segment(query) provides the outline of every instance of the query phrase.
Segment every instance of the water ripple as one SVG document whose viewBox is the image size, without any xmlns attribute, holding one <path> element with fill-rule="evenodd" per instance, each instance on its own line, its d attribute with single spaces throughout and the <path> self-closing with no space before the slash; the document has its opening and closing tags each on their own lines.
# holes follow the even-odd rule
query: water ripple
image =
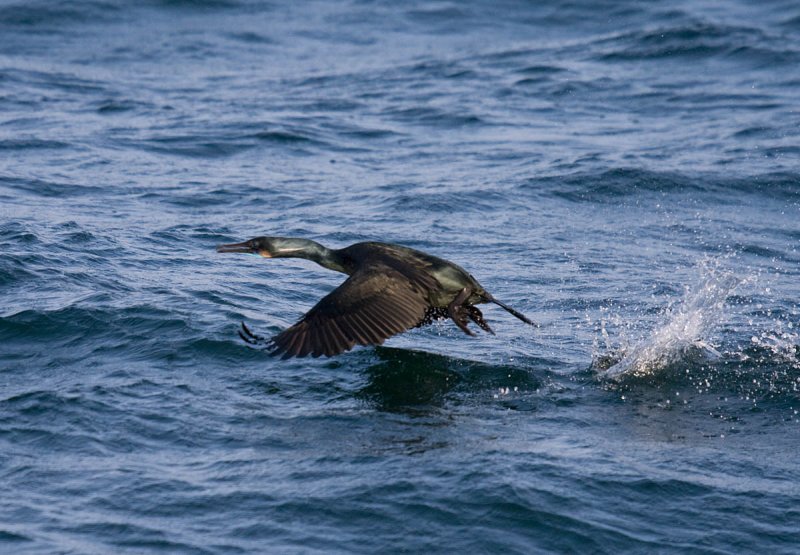
<svg viewBox="0 0 800 555">
<path fill-rule="evenodd" d="M 790 1 L 662 4 L 627 1 L 412 3 L 267 3 L 254 0 L 53 1 L 6 1 L 0 9 L 0 517 L 0 552 L 226 553 L 322 552 L 789 552 L 796 545 L 800 438 L 800 242 L 796 96 L 799 43 L 797 7 Z M 287 328 L 346 278 L 305 261 L 217 254 L 214 246 L 263 234 L 308 237 L 336 249 L 363 240 L 399 242 L 453 260 L 474 274 L 490 292 L 543 324 L 534 330 L 492 304 L 481 307 L 498 335 L 467 336 L 446 321 L 331 359 L 279 360 L 239 340 L 242 320 L 267 336 Z M 698 267 L 717 264 L 716 281 Z"/>
</svg>

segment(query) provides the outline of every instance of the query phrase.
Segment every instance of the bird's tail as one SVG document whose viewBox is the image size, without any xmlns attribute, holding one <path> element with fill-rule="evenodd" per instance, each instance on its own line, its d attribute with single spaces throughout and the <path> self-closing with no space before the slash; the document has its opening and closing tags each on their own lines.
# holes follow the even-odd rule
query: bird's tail
<svg viewBox="0 0 800 555">
<path fill-rule="evenodd" d="M 540 327 L 540 325 L 534 322 L 529 319 L 524 315 L 502 302 L 489 295 L 488 294 L 486 300 L 490 302 L 494 303 L 498 305 L 513 315 L 517 318 L 526 323 L 535 327 Z"/>
</svg>

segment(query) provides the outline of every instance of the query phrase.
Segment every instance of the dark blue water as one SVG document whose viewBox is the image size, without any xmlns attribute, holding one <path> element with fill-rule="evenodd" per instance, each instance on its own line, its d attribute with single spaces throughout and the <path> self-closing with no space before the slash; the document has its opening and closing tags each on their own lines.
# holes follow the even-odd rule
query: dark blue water
<svg viewBox="0 0 800 555">
<path fill-rule="evenodd" d="M 266 3 L 242 0 L 59 1 L 27 0 L 0 4 L 0 553 L 502 552 L 507 553 L 798 553 L 800 540 L 800 8 L 796 2 L 350 2 Z M 453 260 L 471 271 L 493 294 L 543 324 L 534 330 L 495 306 L 483 310 L 498 335 L 470 338 L 446 321 L 331 359 L 276 360 L 242 343 L 235 332 L 241 320 L 263 335 L 285 329 L 344 278 L 308 262 L 216 255 L 214 245 L 263 234 L 308 237 L 337 248 L 362 240 L 396 241 Z"/>
</svg>

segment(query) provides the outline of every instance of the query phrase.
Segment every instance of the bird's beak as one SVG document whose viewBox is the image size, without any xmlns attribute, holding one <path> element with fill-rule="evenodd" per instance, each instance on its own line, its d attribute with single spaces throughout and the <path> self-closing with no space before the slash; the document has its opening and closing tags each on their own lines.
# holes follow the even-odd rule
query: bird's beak
<svg viewBox="0 0 800 555">
<path fill-rule="evenodd" d="M 219 253 L 254 253 L 253 248 L 249 245 L 249 241 L 239 243 L 223 244 L 216 246 L 216 251 Z"/>
</svg>

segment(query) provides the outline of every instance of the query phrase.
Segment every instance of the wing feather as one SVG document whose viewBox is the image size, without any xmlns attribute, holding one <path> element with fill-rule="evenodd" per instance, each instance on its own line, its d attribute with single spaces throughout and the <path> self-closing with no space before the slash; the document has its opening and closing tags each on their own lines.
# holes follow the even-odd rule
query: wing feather
<svg viewBox="0 0 800 555">
<path fill-rule="evenodd" d="M 333 356 L 338 350 L 338 346 L 335 338 L 334 337 L 333 330 L 331 325 L 322 328 L 325 346 L 325 356 Z"/>
<path fill-rule="evenodd" d="M 332 356 L 348 350 L 357 344 L 364 345 L 380 345 L 388 338 L 418 325 L 424 318 L 429 306 L 427 293 L 421 279 L 411 279 L 401 271 L 381 262 L 377 262 L 356 271 L 340 286 L 318 302 L 300 321 L 271 339 L 272 353 L 287 358 L 294 356 Z"/>
<path fill-rule="evenodd" d="M 348 326 L 342 318 L 340 321 L 335 320 L 331 320 L 331 327 L 333 330 L 336 337 L 338 350 L 343 351 L 348 350 L 354 346 L 357 340 L 352 333 L 348 335 L 348 333 L 342 329 L 348 329 Z"/>
<path fill-rule="evenodd" d="M 352 321 L 352 317 L 348 315 L 345 315 L 334 321 L 336 326 L 338 327 L 340 331 L 350 344 L 348 348 L 352 348 L 355 344 L 366 344 L 366 339 L 360 334 Z"/>
</svg>

